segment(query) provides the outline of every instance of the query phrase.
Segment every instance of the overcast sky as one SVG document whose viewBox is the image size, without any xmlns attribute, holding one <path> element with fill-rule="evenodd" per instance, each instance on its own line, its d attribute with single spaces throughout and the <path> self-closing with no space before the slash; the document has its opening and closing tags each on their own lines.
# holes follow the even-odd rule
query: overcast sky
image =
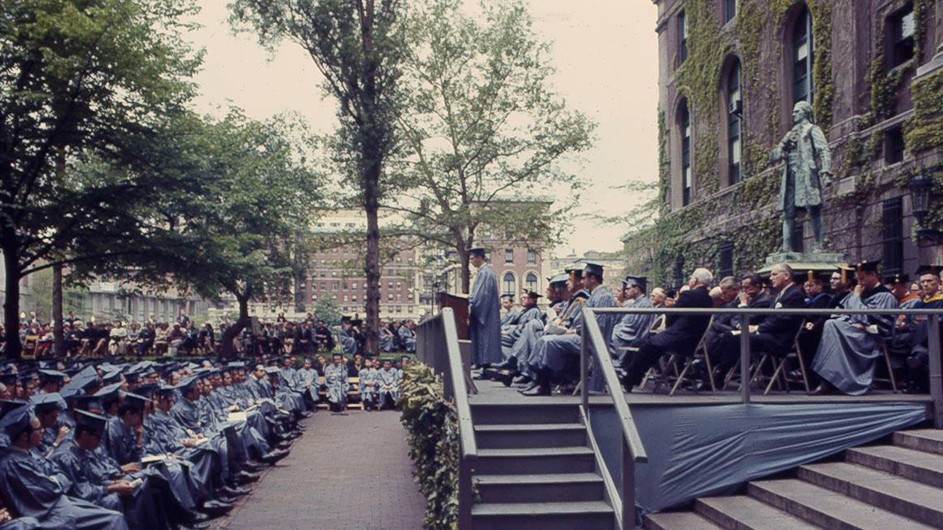
<svg viewBox="0 0 943 530">
<path fill-rule="evenodd" d="M 578 211 L 583 214 L 617 214 L 631 205 L 631 196 L 610 189 L 632 179 L 655 181 L 657 172 L 657 42 L 654 30 L 656 9 L 651 0 L 528 0 L 538 34 L 553 44 L 557 88 L 570 106 L 588 115 L 598 124 L 596 145 L 574 169 L 587 186 Z M 317 133 L 334 130 L 334 101 L 322 97 L 319 73 L 299 46 L 286 43 L 272 55 L 259 47 L 251 34 L 233 35 L 228 25 L 224 0 L 202 0 L 203 10 L 198 21 L 204 26 L 193 34 L 194 43 L 206 49 L 204 69 L 196 78 L 202 92 L 197 102 L 199 111 L 220 114 L 230 103 L 243 108 L 251 116 L 260 120 L 285 111 L 301 113 Z M 556 249 L 555 253 L 619 250 L 626 227 L 578 218 L 566 228 L 567 243 Z"/>
</svg>

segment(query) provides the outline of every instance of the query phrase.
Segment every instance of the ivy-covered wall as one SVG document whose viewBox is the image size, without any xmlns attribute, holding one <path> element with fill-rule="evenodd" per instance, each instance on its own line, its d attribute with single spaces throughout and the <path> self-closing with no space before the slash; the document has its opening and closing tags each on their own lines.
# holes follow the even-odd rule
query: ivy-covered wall
<svg viewBox="0 0 943 530">
<path fill-rule="evenodd" d="M 671 284 L 676 259 L 683 257 L 683 278 L 699 265 L 717 270 L 721 245 L 733 243 L 733 269 L 739 271 L 761 268 L 766 256 L 781 246 L 781 220 L 774 207 L 782 169 L 769 163 L 769 152 L 789 129 L 789 64 L 784 56 L 791 37 L 788 32 L 803 4 L 810 12 L 815 52 L 813 67 L 814 107 L 817 122 L 830 137 L 836 181 L 843 180 L 841 188 L 828 193 L 829 203 L 825 211 L 827 236 L 834 250 L 846 252 L 851 260 L 874 251 L 874 240 L 880 237 L 880 201 L 903 194 L 915 151 L 943 149 L 943 73 L 907 86 L 918 64 L 930 59 L 921 51 L 933 13 L 931 0 L 913 0 L 916 25 L 917 58 L 890 70 L 884 59 L 885 9 L 898 8 L 870 0 L 865 7 L 859 0 L 740 0 L 736 19 L 723 24 L 720 3 L 713 0 L 661 0 L 661 56 L 674 60 L 678 45 L 674 17 L 683 8 L 688 32 L 688 58 L 661 80 L 662 103 L 659 109 L 659 193 L 666 200 L 655 226 L 626 238 L 625 247 L 629 271 L 648 274 L 658 285 Z M 721 136 L 727 117 L 722 91 L 725 69 L 734 56 L 740 60 L 742 71 L 743 121 L 741 173 L 745 181 L 725 188 L 722 154 L 727 140 Z M 670 199 L 672 190 L 677 192 L 680 169 L 672 156 L 680 139 L 674 115 L 682 97 L 687 100 L 693 123 L 694 201 L 672 212 Z M 908 163 L 887 165 L 883 157 L 884 121 L 906 109 L 912 96 L 915 115 L 905 127 Z M 872 27 L 855 28 L 861 22 L 860 9 L 872 10 Z M 861 40 L 873 39 L 870 51 L 861 49 Z M 844 57 L 839 65 L 834 65 L 833 53 Z"/>
</svg>

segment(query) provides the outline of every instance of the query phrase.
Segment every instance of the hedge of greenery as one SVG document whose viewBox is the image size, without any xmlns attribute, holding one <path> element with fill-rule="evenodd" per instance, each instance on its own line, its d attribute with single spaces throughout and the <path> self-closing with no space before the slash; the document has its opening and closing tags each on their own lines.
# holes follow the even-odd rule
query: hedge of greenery
<svg viewBox="0 0 943 530">
<path fill-rule="evenodd" d="M 416 465 L 414 476 L 427 503 L 423 527 L 434 530 L 457 530 L 459 443 L 456 416 L 452 404 L 444 400 L 442 380 L 435 376 L 428 366 L 418 361 L 412 361 L 404 369 L 404 377 L 400 384 L 401 394 L 399 402 L 402 412 L 401 421 L 408 431 L 409 455 Z"/>
</svg>

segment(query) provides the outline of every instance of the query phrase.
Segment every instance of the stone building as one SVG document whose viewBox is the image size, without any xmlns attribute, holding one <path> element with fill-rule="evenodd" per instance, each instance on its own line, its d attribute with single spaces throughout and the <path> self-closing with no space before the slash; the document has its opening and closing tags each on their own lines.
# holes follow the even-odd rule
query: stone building
<svg viewBox="0 0 943 530">
<path fill-rule="evenodd" d="M 831 146 L 834 183 L 826 192 L 825 229 L 829 250 L 845 253 L 850 261 L 881 258 L 885 272 L 913 272 L 918 262 L 943 263 L 939 196 L 943 121 L 943 1 L 923 0 L 653 0 L 658 7 L 660 176 L 661 216 L 653 227 L 630 234 L 624 240 L 629 269 L 651 274 L 657 281 L 676 284 L 696 266 L 707 266 L 722 275 L 762 267 L 764 257 L 782 245 L 780 218 L 775 208 L 783 166 L 769 162 L 769 152 L 791 128 L 791 109 L 798 100 L 810 101 Z M 798 224 L 792 238 L 795 249 L 811 247 L 811 228 L 807 220 Z M 929 208 L 921 204 L 929 196 Z"/>
</svg>

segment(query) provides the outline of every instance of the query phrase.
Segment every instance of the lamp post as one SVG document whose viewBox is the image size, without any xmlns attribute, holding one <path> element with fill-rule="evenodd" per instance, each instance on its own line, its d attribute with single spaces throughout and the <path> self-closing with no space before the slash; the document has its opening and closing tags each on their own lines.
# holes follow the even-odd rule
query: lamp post
<svg viewBox="0 0 943 530">
<path fill-rule="evenodd" d="M 912 212 L 917 224 L 916 234 L 918 240 L 925 239 L 937 243 L 943 241 L 943 232 L 925 227 L 926 219 L 930 210 L 930 197 L 934 184 L 932 176 L 924 171 L 920 171 L 911 175 L 909 181 L 909 185 L 912 203 Z"/>
</svg>

